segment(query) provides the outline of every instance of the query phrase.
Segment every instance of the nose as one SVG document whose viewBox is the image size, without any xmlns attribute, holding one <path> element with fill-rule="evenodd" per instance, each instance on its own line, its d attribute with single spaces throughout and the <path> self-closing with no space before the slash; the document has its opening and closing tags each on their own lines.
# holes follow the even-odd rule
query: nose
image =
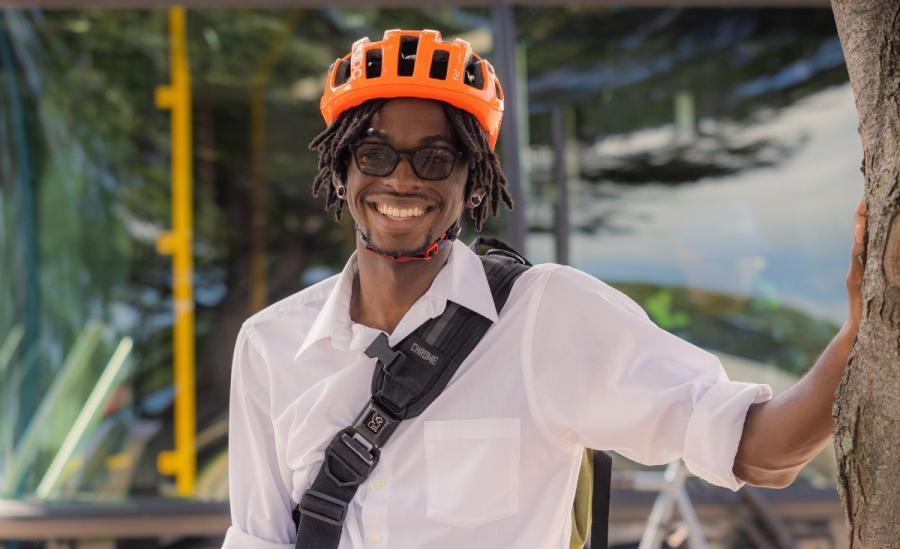
<svg viewBox="0 0 900 549">
<path fill-rule="evenodd" d="M 393 171 L 384 178 L 384 182 L 398 193 L 405 193 L 415 191 L 421 188 L 424 183 L 415 173 L 411 165 L 411 160 L 409 156 L 404 154 L 400 158 L 399 162 Z"/>
</svg>

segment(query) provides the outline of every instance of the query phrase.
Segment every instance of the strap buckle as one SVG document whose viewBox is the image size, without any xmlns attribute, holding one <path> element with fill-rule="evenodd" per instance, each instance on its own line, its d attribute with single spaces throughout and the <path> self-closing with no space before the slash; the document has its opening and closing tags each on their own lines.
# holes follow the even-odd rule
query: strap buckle
<svg viewBox="0 0 900 549">
<path fill-rule="evenodd" d="M 309 489 L 304 493 L 298 506 L 299 515 L 305 515 L 335 526 L 341 526 L 346 516 L 348 507 L 348 503 L 317 490 Z"/>
<path fill-rule="evenodd" d="M 392 365 L 400 359 L 400 362 L 407 357 L 402 351 L 392 349 L 388 343 L 388 336 L 382 331 L 369 346 L 365 351 L 366 355 L 372 358 L 376 358 L 382 363 L 385 370 L 389 370 Z"/>
<path fill-rule="evenodd" d="M 387 411 L 371 398 L 365 407 L 356 418 L 351 429 L 373 446 L 379 448 L 383 447 L 401 421 L 395 418 L 393 414 Z"/>
<path fill-rule="evenodd" d="M 382 331 L 365 351 L 366 355 L 373 358 L 377 358 L 385 375 L 389 376 L 413 395 L 418 395 L 425 391 L 427 385 L 422 385 L 423 380 L 414 375 L 404 374 L 406 363 L 411 360 L 412 355 L 408 355 L 401 350 L 395 350 L 388 345 L 388 337 Z M 427 361 L 434 367 L 434 363 L 416 356 L 412 361 Z M 400 416 L 403 412 L 398 412 L 394 414 Z M 393 404 L 388 401 L 387 405 Z M 362 433 L 362 429 L 357 429 Z"/>
<path fill-rule="evenodd" d="M 368 446 L 365 438 L 351 428 L 343 430 L 334 438 L 325 451 L 324 467 L 326 475 L 339 486 L 343 487 L 352 486 L 358 486 L 368 478 L 378 462 L 380 455 L 379 449 L 374 446 Z M 340 465 L 340 470 L 337 470 L 336 465 Z"/>
</svg>

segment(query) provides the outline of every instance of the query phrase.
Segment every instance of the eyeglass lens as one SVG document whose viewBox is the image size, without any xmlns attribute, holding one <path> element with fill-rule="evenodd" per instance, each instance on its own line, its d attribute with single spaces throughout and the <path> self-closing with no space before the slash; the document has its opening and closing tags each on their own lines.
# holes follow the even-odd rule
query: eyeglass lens
<svg viewBox="0 0 900 549">
<path fill-rule="evenodd" d="M 440 180 L 449 177 L 453 170 L 458 154 L 448 148 L 428 146 L 408 151 L 398 151 L 389 145 L 382 143 L 360 143 L 354 150 L 355 160 L 360 171 L 368 175 L 379 177 L 385 177 L 394 171 L 399 163 L 401 156 L 407 156 L 410 160 L 414 172 L 420 179 L 431 180 Z"/>
</svg>

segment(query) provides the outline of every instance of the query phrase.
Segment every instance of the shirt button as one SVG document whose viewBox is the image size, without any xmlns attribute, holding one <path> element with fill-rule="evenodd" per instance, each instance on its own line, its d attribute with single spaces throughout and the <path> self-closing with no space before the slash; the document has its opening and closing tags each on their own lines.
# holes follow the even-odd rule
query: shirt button
<svg viewBox="0 0 900 549">
<path fill-rule="evenodd" d="M 377 534 L 372 534 L 370 537 L 370 541 L 374 544 L 379 544 L 381 543 L 383 539 L 381 535 Z"/>
<path fill-rule="evenodd" d="M 387 482 L 383 479 L 377 479 L 375 482 L 375 488 L 378 490 L 382 490 L 386 488 L 387 484 Z"/>
</svg>

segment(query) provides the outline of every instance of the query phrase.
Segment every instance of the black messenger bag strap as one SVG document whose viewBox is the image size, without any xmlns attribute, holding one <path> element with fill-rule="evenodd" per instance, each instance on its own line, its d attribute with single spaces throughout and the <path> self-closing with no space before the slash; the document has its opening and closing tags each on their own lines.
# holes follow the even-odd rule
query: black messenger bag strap
<svg viewBox="0 0 900 549">
<path fill-rule="evenodd" d="M 612 460 L 609 455 L 601 451 L 593 451 L 593 466 L 592 519 L 589 549 L 608 549 L 608 534 Z"/>
<path fill-rule="evenodd" d="M 372 395 L 352 425 L 340 431 L 327 446 L 322 466 L 292 514 L 298 531 L 295 549 L 334 549 L 338 547 L 348 507 L 358 488 L 371 474 L 378 462 L 381 451 L 401 421 L 418 416 L 444 389 L 458 368 L 479 342 L 492 324 L 490 320 L 453 302 L 448 302 L 443 314 L 426 322 L 394 347 L 389 347 L 387 335 L 381 333 L 364 352 L 377 360 L 372 382 Z M 497 311 L 501 310 L 517 277 L 529 268 L 513 258 L 489 255 L 481 257 Z"/>
</svg>

